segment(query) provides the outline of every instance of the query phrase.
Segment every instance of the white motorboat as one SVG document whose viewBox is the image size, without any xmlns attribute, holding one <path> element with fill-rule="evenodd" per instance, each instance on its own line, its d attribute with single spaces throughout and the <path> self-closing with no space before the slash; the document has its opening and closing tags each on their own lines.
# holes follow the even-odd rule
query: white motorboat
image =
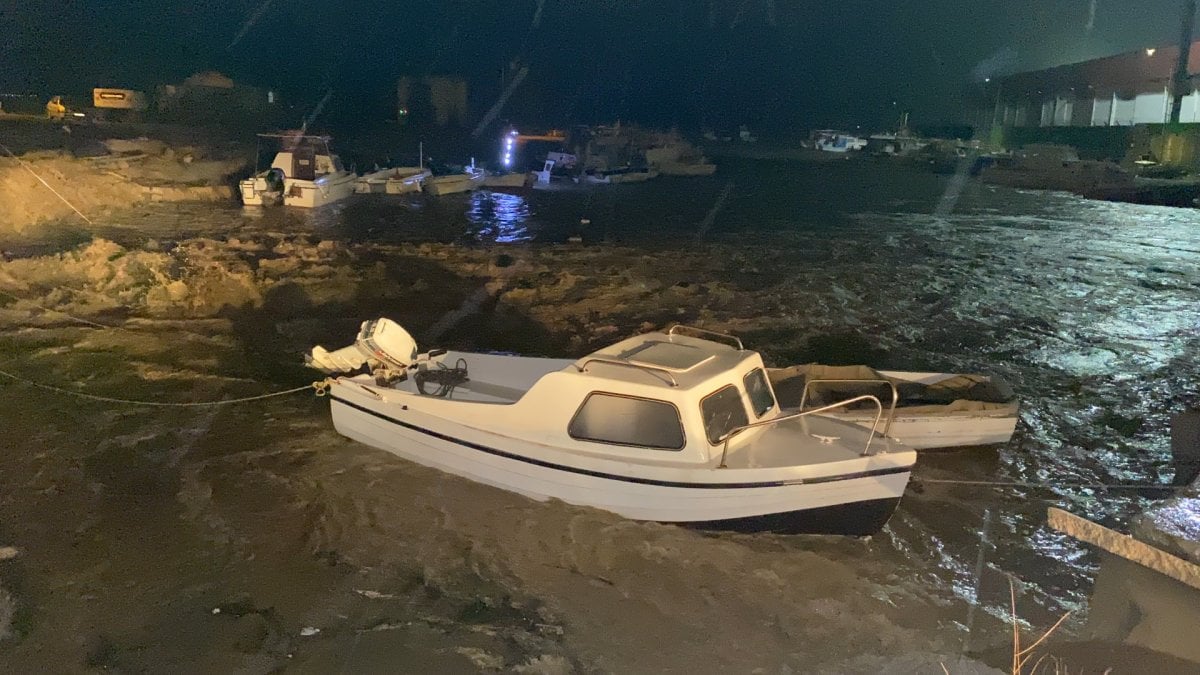
<svg viewBox="0 0 1200 675">
<path fill-rule="evenodd" d="M 847 153 L 861 150 L 867 146 L 868 140 L 859 137 L 831 130 L 820 130 L 812 134 L 814 148 L 825 152 L 840 153 Z"/>
<path fill-rule="evenodd" d="M 1009 385 L 998 377 L 978 374 L 959 374 L 874 370 L 865 366 L 831 366 L 808 364 L 769 371 L 770 379 L 782 406 L 799 410 L 865 394 L 873 394 L 895 410 L 881 432 L 913 448 L 920 450 L 1002 444 L 1009 441 L 1015 430 L 1019 417 L 1019 403 Z M 873 420 L 872 410 L 843 408 L 822 413 L 829 417 L 870 427 Z"/>
<path fill-rule="evenodd" d="M 423 181 L 431 175 L 430 171 L 421 167 L 392 167 L 367 174 L 359 178 L 356 184 L 356 192 L 362 194 L 405 194 L 415 192 L 420 192 Z"/>
<path fill-rule="evenodd" d="M 331 352 L 316 346 L 308 356 L 309 365 L 340 376 L 329 380 L 332 418 L 338 433 L 409 460 L 539 500 L 552 499 L 607 510 L 632 519 L 717 529 L 870 535 L 886 524 L 905 490 L 917 453 L 901 444 L 859 426 L 815 414 L 822 409 L 785 415 L 776 401 L 760 357 L 735 338 L 680 326 L 623 340 L 576 361 L 438 350 L 420 354 L 411 335 L 392 321 L 365 321 L 354 345 Z M 880 399 L 866 394 L 852 401 L 874 404 L 879 429 L 886 422 Z"/>
<path fill-rule="evenodd" d="M 259 135 L 262 138 L 280 139 L 283 149 L 275 155 L 271 168 L 241 181 L 239 185 L 243 204 L 249 206 L 285 205 L 306 208 L 317 208 L 346 198 L 354 193 L 358 176 L 342 167 L 341 160 L 329 150 L 329 137 L 298 134 Z"/>
<path fill-rule="evenodd" d="M 438 196 L 471 191 L 481 186 L 486 173 L 472 165 L 464 168 L 464 172 L 460 173 L 439 176 L 435 175 L 426 179 L 424 186 L 425 191 L 434 196 Z"/>
<path fill-rule="evenodd" d="M 482 186 L 486 188 L 497 189 L 515 189 L 527 187 L 532 184 L 534 177 L 527 173 L 513 172 L 496 174 L 490 173 L 486 174 L 482 182 Z"/>
</svg>

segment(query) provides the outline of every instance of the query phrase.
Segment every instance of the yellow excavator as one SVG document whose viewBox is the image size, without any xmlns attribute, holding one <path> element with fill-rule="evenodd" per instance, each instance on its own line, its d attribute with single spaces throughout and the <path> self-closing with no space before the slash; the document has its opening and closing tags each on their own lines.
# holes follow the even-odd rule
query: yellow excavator
<svg viewBox="0 0 1200 675">
<path fill-rule="evenodd" d="M 45 107 L 46 117 L 52 120 L 78 120 L 85 117 L 84 113 L 72 110 L 62 101 L 62 96 L 56 95 L 51 98 L 47 103 Z"/>
<path fill-rule="evenodd" d="M 47 103 L 45 107 L 46 116 L 50 119 L 61 120 L 65 118 L 68 111 L 67 107 L 62 101 L 60 96 L 53 96 Z"/>
</svg>

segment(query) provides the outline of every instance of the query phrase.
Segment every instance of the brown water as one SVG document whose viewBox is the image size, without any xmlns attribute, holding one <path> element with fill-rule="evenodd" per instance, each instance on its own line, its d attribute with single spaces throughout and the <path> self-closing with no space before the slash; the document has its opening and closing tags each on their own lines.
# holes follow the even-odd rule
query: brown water
<svg viewBox="0 0 1200 675">
<path fill-rule="evenodd" d="M 957 654 L 1005 645 L 1009 578 L 1016 582 L 1021 617 L 1041 627 L 1076 609 L 1063 634 L 1079 631 L 1096 562 L 1092 552 L 1044 527 L 1045 507 L 1056 505 L 1118 527 L 1158 491 L 1078 488 L 1068 484 L 1169 483 L 1166 419 L 1185 404 L 1200 401 L 1200 216 L 1188 210 L 1088 202 L 1067 195 L 1017 192 L 969 183 L 951 211 L 931 216 L 946 191 L 946 180 L 863 165 L 732 164 L 711 179 L 668 180 L 589 192 L 396 201 L 369 198 L 316 213 L 269 211 L 256 215 L 206 205 L 145 210 L 109 224 L 102 233 L 130 246 L 213 233 L 250 240 L 295 234 L 347 243 L 361 268 L 382 263 L 392 296 L 330 294 L 323 303 L 276 292 L 264 305 L 201 321 L 125 323 L 132 331 L 107 331 L 41 316 L 8 314 L 2 340 L 5 368 L 108 395 L 177 401 L 217 399 L 291 387 L 313 377 L 294 364 L 312 341 L 347 341 L 357 321 L 386 311 L 420 335 L 499 272 L 500 254 L 523 260 L 497 303 L 449 329 L 440 345 L 573 356 L 642 324 L 700 320 L 733 327 L 776 364 L 815 360 L 918 369 L 999 373 L 1022 398 L 1022 424 L 1010 445 L 924 456 L 898 515 L 872 540 L 700 534 L 553 503 L 541 504 L 413 465 L 334 435 L 324 401 L 303 395 L 216 409 L 148 409 L 77 400 L 4 382 L 5 451 L 0 454 L 0 542 L 21 549 L 17 559 L 0 563 L 0 584 L 16 597 L 15 638 L 0 643 L 0 661 L 19 673 L 52 664 L 60 670 L 310 672 L 460 671 L 528 667 L 534 672 L 792 671 L 940 672 L 939 661 L 969 673 Z M 1019 481 L 1046 487 L 1000 488 L 923 484 L 920 478 Z M 702 232 L 698 228 L 730 180 L 731 196 Z M 404 244 L 430 240 L 457 244 L 422 249 Z M 584 246 L 555 246 L 580 233 Z"/>
</svg>

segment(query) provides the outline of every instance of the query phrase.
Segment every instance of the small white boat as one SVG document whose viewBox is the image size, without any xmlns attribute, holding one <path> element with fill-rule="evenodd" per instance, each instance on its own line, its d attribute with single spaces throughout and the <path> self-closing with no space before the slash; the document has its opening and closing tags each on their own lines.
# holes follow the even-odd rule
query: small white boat
<svg viewBox="0 0 1200 675">
<path fill-rule="evenodd" d="M 422 167 L 400 167 L 395 169 L 386 181 L 385 192 L 389 194 L 408 194 L 422 191 L 427 180 L 433 176 L 431 171 Z"/>
<path fill-rule="evenodd" d="M 874 394 L 895 411 L 881 432 L 917 450 L 1003 444 L 1009 441 L 1015 430 L 1019 417 L 1019 403 L 1009 385 L 1000 378 L 977 374 L 957 374 L 874 370 L 865 366 L 830 366 L 809 364 L 768 371 L 781 405 L 799 410 L 866 393 Z M 841 408 L 822 413 L 833 418 L 870 427 L 873 418 L 869 409 L 853 409 Z"/>
<path fill-rule="evenodd" d="M 430 171 L 421 167 L 392 167 L 367 174 L 359 178 L 356 184 L 356 192 L 360 194 L 405 194 L 415 192 L 420 192 L 423 181 L 431 175 Z"/>
<path fill-rule="evenodd" d="M 486 174 L 481 185 L 486 188 L 501 189 L 509 189 L 522 188 L 531 185 L 534 179 L 530 174 L 514 172 L 499 174 Z"/>
<path fill-rule="evenodd" d="M 893 513 L 906 487 L 917 453 L 894 440 L 854 425 L 808 412 L 785 414 L 777 403 L 758 353 L 744 349 L 738 339 L 680 326 L 630 338 L 575 361 L 437 350 L 421 354 L 411 336 L 393 321 L 365 321 L 354 345 L 331 352 L 316 346 L 307 358 L 310 366 L 341 376 L 329 382 L 332 418 L 338 433 L 412 461 L 539 500 L 552 499 L 607 510 L 629 518 L 717 529 L 869 535 L 879 530 Z M 852 402 L 872 402 L 881 429 L 885 407 L 869 394 Z"/>
<path fill-rule="evenodd" d="M 438 196 L 471 191 L 482 186 L 485 175 L 483 169 L 478 169 L 473 166 L 467 166 L 462 173 L 439 176 L 432 176 L 426 179 L 424 186 L 425 191 L 431 195 Z"/>
<path fill-rule="evenodd" d="M 280 139 L 284 149 L 276 154 L 270 168 L 240 182 L 239 186 L 243 204 L 249 206 L 285 205 L 306 208 L 316 208 L 347 198 L 354 193 L 358 176 L 342 167 L 341 160 L 329 150 L 329 137 L 298 134 L 259 135 L 264 138 Z"/>
</svg>

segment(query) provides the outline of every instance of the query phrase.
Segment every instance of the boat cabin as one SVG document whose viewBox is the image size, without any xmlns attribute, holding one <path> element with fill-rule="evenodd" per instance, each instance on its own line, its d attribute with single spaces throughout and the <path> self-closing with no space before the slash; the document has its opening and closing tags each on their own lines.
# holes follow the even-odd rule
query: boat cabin
<svg viewBox="0 0 1200 675">
<path fill-rule="evenodd" d="M 276 154 L 271 168 L 281 170 L 286 178 L 314 181 L 324 176 L 345 171 L 340 159 L 337 155 L 327 154 L 318 154 L 315 148 L 310 146 L 306 148 L 297 148 L 291 151 L 282 151 Z"/>
<path fill-rule="evenodd" d="M 441 357 L 438 365 L 418 369 L 396 387 L 419 397 L 408 402 L 408 408 L 537 444 L 567 449 L 581 454 L 625 458 L 629 461 L 714 466 L 723 461 L 727 439 L 736 429 L 780 417 L 780 409 L 759 353 L 745 349 L 737 338 L 712 333 L 712 340 L 681 334 L 698 330 L 677 326 L 666 332 L 654 332 L 626 339 L 576 361 L 450 352 Z M 774 465 L 796 461 L 794 429 L 770 425 L 739 434 L 728 450 L 730 467 Z M 844 439 L 862 452 L 872 432 L 814 417 L 797 421 L 808 431 Z M 826 446 L 835 460 L 858 455 L 835 446 Z M 754 437 L 754 457 L 738 450 Z M 438 373 L 459 372 L 449 387 Z"/>
</svg>

